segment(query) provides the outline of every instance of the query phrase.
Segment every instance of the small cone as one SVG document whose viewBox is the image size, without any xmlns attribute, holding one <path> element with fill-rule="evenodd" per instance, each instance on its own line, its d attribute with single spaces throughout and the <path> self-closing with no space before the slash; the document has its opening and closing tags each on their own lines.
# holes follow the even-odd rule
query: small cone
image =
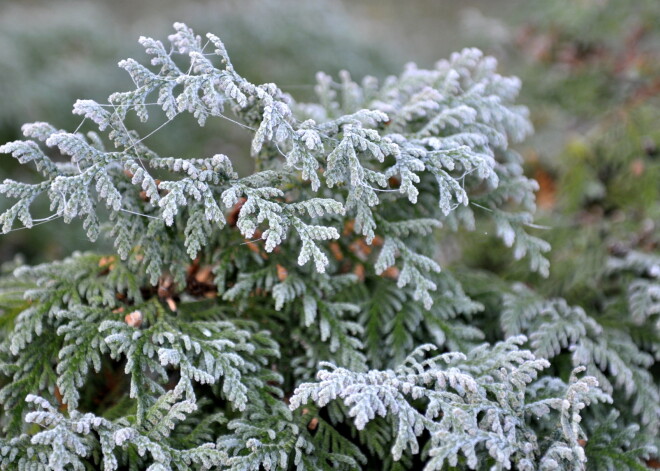
<svg viewBox="0 0 660 471">
<path fill-rule="evenodd" d="M 142 324 L 143 318 L 141 311 L 137 310 L 126 315 L 124 319 L 125 319 L 126 324 L 130 326 L 135 328 L 139 328 Z"/>
</svg>

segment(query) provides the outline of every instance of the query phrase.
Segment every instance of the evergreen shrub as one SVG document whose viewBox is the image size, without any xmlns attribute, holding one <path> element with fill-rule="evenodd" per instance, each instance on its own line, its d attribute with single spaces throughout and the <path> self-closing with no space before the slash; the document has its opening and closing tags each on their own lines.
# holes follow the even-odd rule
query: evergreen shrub
<svg viewBox="0 0 660 471">
<path fill-rule="evenodd" d="M 84 122 L 72 133 L 40 121 L 23 126 L 26 139 L 5 144 L 0 149 L 41 172 L 40 182 L 3 181 L 0 191 L 17 202 L 0 216 L 3 232 L 60 218 L 67 222 L 81 219 L 88 238 L 111 237 L 116 253 L 77 253 L 62 261 L 35 266 L 5 266 L 2 281 L 2 304 L 0 469 L 38 470 L 131 469 L 165 470 L 470 469 L 560 470 L 586 468 L 586 449 L 601 446 L 604 463 L 624 462 L 634 470 L 654 451 L 650 445 L 630 450 L 639 426 L 615 430 L 616 405 L 597 383 L 626 388 L 613 367 L 601 373 L 599 350 L 583 343 L 598 339 L 600 326 L 563 301 L 513 296 L 495 316 L 488 301 L 467 295 L 479 285 L 461 269 L 462 231 L 493 230 L 516 259 L 524 259 L 532 271 L 548 276 L 547 242 L 532 234 L 537 183 L 523 175 L 521 156 L 509 147 L 531 133 L 527 109 L 515 103 L 521 81 L 497 74 L 495 59 L 466 48 L 426 71 L 411 64 L 399 76 L 355 82 L 345 71 L 338 78 L 317 74 L 317 103 L 299 103 L 272 83 L 253 85 L 235 70 L 220 39 L 209 33 L 204 39 L 179 22 L 167 43 L 144 37 L 139 40 L 151 57 L 151 67 L 131 59 L 120 62 L 136 86 L 111 95 L 106 103 L 79 99 L 73 110 Z M 189 113 L 203 126 L 209 120 L 226 120 L 252 133 L 251 151 L 255 172 L 239 178 L 228 155 L 163 156 L 142 142 L 148 135 L 126 124 L 132 114 L 147 123 L 155 107 L 163 110 L 167 123 Z M 569 375 L 556 375 L 559 353 L 572 349 L 575 360 Z M 40 198 L 50 201 L 51 216 L 35 218 L 29 206 Z M 619 270 L 641 270 L 658 278 L 659 273 L 628 259 Z M 586 413 L 600 402 L 605 415 Z M 637 413 L 647 426 L 645 403 Z"/>
</svg>

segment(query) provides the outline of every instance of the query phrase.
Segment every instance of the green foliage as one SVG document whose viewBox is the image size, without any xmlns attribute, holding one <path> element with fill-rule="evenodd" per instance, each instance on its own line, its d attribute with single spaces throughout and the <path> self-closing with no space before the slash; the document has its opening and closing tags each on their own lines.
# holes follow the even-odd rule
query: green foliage
<svg viewBox="0 0 660 471">
<path fill-rule="evenodd" d="M 526 108 L 514 104 L 521 82 L 498 74 L 495 60 L 469 48 L 425 71 L 413 65 L 380 83 L 370 76 L 357 83 L 344 71 L 337 82 L 326 74 L 317 74 L 318 103 L 300 103 L 272 83 L 256 85 L 237 73 L 221 40 L 211 33 L 204 39 L 179 22 L 167 45 L 146 36 L 139 39 L 151 59 L 151 68 L 131 59 L 119 62 L 135 82 L 132 90 L 113 93 L 106 103 L 80 99 L 73 108 L 86 122 L 72 134 L 40 121 L 22 127 L 26 138 L 0 147 L 23 163 L 37 165 L 42 179 L 32 183 L 4 180 L 0 191 L 17 202 L 0 216 L 6 233 L 18 222 L 32 226 L 31 204 L 37 197 L 49 200 L 53 218 L 82 221 L 90 240 L 105 235 L 115 242 L 116 256 L 77 253 L 61 262 L 17 269 L 3 285 L 21 290 L 26 305 L 16 304 L 16 296 L 2 297 L 5 336 L 0 344 L 3 408 L 0 469 L 116 469 L 181 470 L 220 467 L 236 470 L 283 469 L 585 469 L 584 442 L 592 428 L 583 409 L 592 402 L 610 402 L 597 381 L 630 401 L 632 392 L 610 379 L 625 365 L 634 381 L 647 381 L 648 354 L 624 346 L 607 357 L 622 333 L 598 337 L 600 325 L 562 301 L 532 300 L 517 313 L 514 300 L 492 312 L 492 299 L 476 300 L 478 285 L 440 259 L 434 238 L 450 241 L 459 233 L 494 227 L 494 233 L 539 275 L 548 276 L 547 242 L 530 234 L 537 183 L 523 175 L 522 158 L 508 146 L 532 132 Z M 228 156 L 163 157 L 143 142 L 150 134 L 133 129 L 132 122 L 158 119 L 160 108 L 170 122 L 190 113 L 201 127 L 222 118 L 251 131 L 255 172 L 241 178 Z M 655 319 L 655 287 L 637 283 L 633 300 L 642 323 Z M 566 349 L 575 347 L 574 364 L 564 379 L 539 374 Z M 526 338 L 518 335 L 489 347 L 493 321 L 501 316 L 506 334 L 528 333 L 533 351 L 519 348 Z M 646 429 L 655 426 L 646 402 L 655 400 L 652 390 L 635 407 Z M 631 441 L 620 439 L 620 457 L 640 456 L 625 449 Z M 632 260 L 612 270 L 637 270 L 640 262 Z M 431 341 L 439 355 L 425 359 Z M 585 368 L 597 376 L 575 377 Z M 506 285 L 498 294 L 518 292 Z"/>
<path fill-rule="evenodd" d="M 545 2 L 518 35 L 525 66 L 520 69 L 528 85 L 527 95 L 540 101 L 540 110 L 533 118 L 538 122 L 539 140 L 550 144 L 529 155 L 527 166 L 540 180 L 539 202 L 544 199 L 538 222 L 545 227 L 544 236 L 553 246 L 550 278 L 540 281 L 476 238 L 465 260 L 476 270 L 463 271 L 467 294 L 482 302 L 491 318 L 498 319 L 499 325 L 487 324 L 501 335 L 526 334 L 533 352 L 550 360 L 559 377 L 566 378 L 576 365 L 586 365 L 588 373 L 598 378 L 600 386 L 614 397 L 614 412 L 596 405 L 584 423 L 590 436 L 585 448 L 591 469 L 648 469 L 657 455 L 660 416 L 659 347 L 657 307 L 660 207 L 658 200 L 660 162 L 656 152 L 660 137 L 658 126 L 658 18 L 660 6 L 657 2 L 610 1 L 570 3 L 560 0 Z M 551 134 L 557 129 L 564 130 L 559 140 Z M 575 127 L 575 115 L 580 119 L 578 136 Z"/>
<path fill-rule="evenodd" d="M 427 432 L 431 437 L 422 454 L 428 459 L 425 470 L 445 470 L 445 463 L 454 468 L 462 461 L 471 469 L 477 469 L 480 463 L 489 463 L 507 469 L 536 469 L 537 460 L 541 469 L 561 469 L 565 466 L 578 466 L 585 461 L 584 452 L 578 442 L 580 435 L 580 410 L 593 400 L 610 400 L 606 395 L 598 394 L 592 389 L 597 383 L 591 376 L 581 381 L 572 376 L 570 384 L 561 386 L 559 396 L 526 402 L 526 388 L 548 387 L 546 383 L 529 386 L 536 378 L 538 372 L 549 365 L 547 361 L 535 358 L 530 352 L 518 350 L 517 345 L 525 341 L 525 337 L 511 337 L 507 342 L 498 344 L 492 349 L 482 346 L 474 349 L 467 355 L 449 353 L 423 360 L 423 356 L 432 346 L 420 346 L 395 370 L 355 373 L 329 364 L 318 375 L 319 383 L 305 383 L 297 388 L 291 401 L 291 407 L 296 409 L 311 399 L 322 407 L 339 398 L 349 408 L 347 415 L 353 418 L 355 427 L 360 431 L 377 416 L 385 417 L 395 437 L 392 453 L 397 462 L 404 453 L 418 454 L 421 450 L 417 437 Z M 529 427 L 528 416 L 534 415 L 537 419 L 550 413 L 551 408 L 559 412 L 557 427 L 562 431 L 561 438 L 553 442 L 542 457 L 535 431 Z M 411 402 L 426 402 L 426 409 L 422 411 Z"/>
<path fill-rule="evenodd" d="M 359 76 L 369 73 L 382 76 L 393 71 L 398 56 L 391 50 L 385 52 L 360 38 L 359 32 L 366 27 L 365 22 L 351 15 L 334 0 L 318 0 L 303 3 L 293 0 L 248 0 L 193 4 L 166 0 L 139 6 L 100 1 L 65 0 L 58 2 L 3 2 L 0 6 L 0 40 L 12 46 L 0 51 L 0 95 L 4 98 L 0 113 L 0 143 L 21 137 L 20 123 L 40 120 L 57 122 L 59 128 L 74 130 L 81 121 L 78 115 L 68 113 L 72 102 L 81 97 L 101 100 L 111 92 L 130 85 L 132 80 L 119 69 L 109 66 L 125 55 L 141 54 L 135 39 L 148 30 L 151 34 L 167 34 L 169 18 L 183 17 L 200 30 L 222 31 L 242 73 L 257 83 L 273 81 L 298 94 L 312 98 L 314 85 L 308 81 L 319 68 L 333 73 L 347 67 Z M 156 127 L 144 130 L 153 149 L 167 149 L 164 154 L 186 157 L 232 152 L 245 146 L 250 133 L 226 120 L 214 120 L 201 129 L 193 119 L 184 118 L 155 132 Z M 33 231 L 17 231 L 4 238 L 0 258 L 7 261 L 18 251 L 32 263 L 61 258 L 74 250 L 91 249 L 111 250 L 111 245 L 90 244 L 80 234 L 80 228 L 59 223 L 41 226 L 38 220 Z M 7 178 L 23 180 L 33 178 L 33 168 L 5 160 L 0 169 L 0 180 Z M 238 159 L 235 169 L 243 175 L 252 171 L 252 159 Z M 36 214 L 48 214 L 48 201 L 37 198 L 32 207 Z M 64 235 L 55 239 L 48 234 L 54 225 Z M 157 121 L 165 114 L 151 107 Z M 5 211 L 8 200 L 0 200 L 0 210 Z M 126 124 L 130 129 L 136 122 L 131 116 Z"/>
</svg>

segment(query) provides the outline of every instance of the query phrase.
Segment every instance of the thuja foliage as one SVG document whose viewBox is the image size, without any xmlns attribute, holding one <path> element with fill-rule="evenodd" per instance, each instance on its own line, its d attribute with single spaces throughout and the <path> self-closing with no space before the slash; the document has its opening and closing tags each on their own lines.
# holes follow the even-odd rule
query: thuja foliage
<svg viewBox="0 0 660 471">
<path fill-rule="evenodd" d="M 523 51 L 533 57 L 534 76 L 544 74 L 551 79 L 540 84 L 530 79 L 535 96 L 545 95 L 551 107 L 556 103 L 546 87 L 550 81 L 564 97 L 571 96 L 571 114 L 588 108 L 589 118 L 579 126 L 587 131 L 567 133 L 566 142 L 531 157 L 529 165 L 542 180 L 539 203 L 544 202 L 539 222 L 549 227 L 543 234 L 553 244 L 551 276 L 543 281 L 529 277 L 527 271 L 510 263 L 502 252 L 476 238 L 464 260 L 482 270 L 477 276 L 473 270 L 463 278 L 468 294 L 485 305 L 502 335 L 527 334 L 533 351 L 551 360 L 557 374 L 565 378 L 575 365 L 585 365 L 604 390 L 613 395 L 616 412 L 610 417 L 611 407 L 589 409 L 599 418 L 582 421 L 589 434 L 586 452 L 594 469 L 633 469 L 630 458 L 658 447 L 660 415 L 659 337 L 660 291 L 660 211 L 659 108 L 657 19 L 660 14 L 660 4 L 653 2 L 607 2 L 582 3 L 570 16 L 548 15 L 546 22 L 525 29 L 522 36 L 527 44 L 544 44 L 542 51 L 533 47 Z M 609 90 L 594 101 L 579 91 L 583 89 L 596 90 L 600 87 Z M 545 6 L 556 11 L 568 4 L 562 0 L 547 2 Z M 659 466 L 656 458 L 644 461 L 650 468 Z M 581 34 L 586 24 L 593 25 L 587 34 Z M 525 283 L 503 283 L 502 278 Z M 616 436 L 615 429 L 628 431 Z"/>
<path fill-rule="evenodd" d="M 530 234 L 536 183 L 522 175 L 521 157 L 508 147 L 531 132 L 526 109 L 515 104 L 520 81 L 497 74 L 495 60 L 469 48 L 427 70 L 409 65 L 400 76 L 380 82 L 370 76 L 357 83 L 345 72 L 337 80 L 320 73 L 317 78 L 318 103 L 299 103 L 272 83 L 253 85 L 235 70 L 221 41 L 211 33 L 203 39 L 178 22 L 168 43 L 141 37 L 152 67 L 131 59 L 119 62 L 135 82 L 135 89 L 110 95 L 108 104 L 80 99 L 73 111 L 97 130 L 71 133 L 41 121 L 23 126 L 26 140 L 7 143 L 0 150 L 36 167 L 43 177 L 39 182 L 3 181 L 0 191 L 17 202 L 0 217 L 5 233 L 18 223 L 28 227 L 48 219 L 81 220 L 90 240 L 106 234 L 115 242 L 116 254 L 77 253 L 63 261 L 36 266 L 7 267 L 2 282 L 2 363 L 0 469 L 298 470 L 335 469 L 585 469 L 587 437 L 582 421 L 588 404 L 611 401 L 594 376 L 582 374 L 596 359 L 581 355 L 583 363 L 562 379 L 551 375 L 549 360 L 559 347 L 576 344 L 580 333 L 548 328 L 527 338 L 518 334 L 551 314 L 534 301 L 510 325 L 510 338 L 488 344 L 478 319 L 485 305 L 470 298 L 456 273 L 440 265 L 437 247 L 455 231 L 490 227 L 533 270 L 548 275 L 547 242 Z M 164 156 L 142 142 L 147 135 L 127 127 L 130 114 L 148 122 L 155 106 L 163 110 L 169 121 L 191 113 L 201 126 L 212 119 L 227 119 L 251 133 L 255 173 L 239 178 L 228 156 Z M 35 218 L 30 205 L 41 197 L 50 201 L 52 216 Z M 624 453 L 636 430 L 628 428 L 613 443 Z M 614 415 L 601 418 L 600 437 L 612 435 Z M 633 452 L 630 467 L 641 466 Z"/>
<path fill-rule="evenodd" d="M 3 2 L 0 6 L 0 41 L 13 46 L 0 50 L 0 94 L 4 102 L 0 110 L 0 144 L 21 138 L 21 123 L 36 120 L 56 122 L 60 128 L 74 130 L 80 122 L 80 116 L 68 113 L 72 104 L 78 96 L 103 100 L 113 91 L 128 86 L 130 79 L 122 69 L 107 66 L 135 48 L 133 37 L 137 29 L 151 26 L 133 26 L 126 23 L 127 6 L 133 19 L 139 16 L 133 5 L 115 5 L 111 8 L 103 1 L 93 2 L 74 0 L 61 2 Z M 158 11 L 151 7 L 147 21 L 158 31 L 170 29 L 162 19 L 184 15 L 191 23 L 223 31 L 240 73 L 254 82 L 275 81 L 285 90 L 294 90 L 313 98 L 313 86 L 308 81 L 318 69 L 334 73 L 344 67 L 361 76 L 367 73 L 381 76 L 392 69 L 397 53 L 390 48 L 386 51 L 360 38 L 359 33 L 365 26 L 365 21 L 347 12 L 338 2 L 323 0 L 302 3 L 295 0 L 247 0 L 191 4 L 157 0 Z M 212 121 L 200 128 L 193 119 L 183 119 L 164 131 L 149 135 L 149 145 L 155 148 L 169 148 L 167 155 L 215 153 L 242 147 L 249 141 L 249 134 L 225 120 Z M 4 238 L 0 250 L 0 259 L 8 260 L 13 252 L 20 252 L 30 261 L 44 261 L 44 253 L 50 259 L 59 258 L 74 250 L 93 246 L 73 228 L 60 223 L 56 229 L 62 235 L 56 240 L 47 236 L 53 225 L 15 233 Z M 0 180 L 36 178 L 34 169 L 6 159 L 0 169 Z M 237 172 L 244 173 L 252 167 L 249 159 L 235 161 Z M 33 207 L 39 214 L 48 211 L 47 200 L 38 200 Z M 0 211 L 4 211 L 10 201 L 1 199 Z M 135 118 L 129 118 L 128 127 L 134 126 Z M 295 61 L 296 67 L 280 66 Z M 70 20 L 74 15 L 77 19 L 74 26 Z M 221 141 L 213 138 L 222 134 Z"/>
</svg>

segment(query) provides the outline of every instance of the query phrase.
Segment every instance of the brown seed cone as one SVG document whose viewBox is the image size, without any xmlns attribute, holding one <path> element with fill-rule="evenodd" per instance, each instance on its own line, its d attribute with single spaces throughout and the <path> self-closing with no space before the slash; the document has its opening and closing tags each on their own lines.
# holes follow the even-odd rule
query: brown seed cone
<svg viewBox="0 0 660 471">
<path fill-rule="evenodd" d="M 356 264 L 354 269 L 353 272 L 358 278 L 362 283 L 365 279 L 365 277 L 366 271 L 364 265 L 360 264 Z"/>
<path fill-rule="evenodd" d="M 276 266 L 277 272 L 277 276 L 280 282 L 284 282 L 288 276 L 288 271 L 282 265 L 278 264 Z"/>
<path fill-rule="evenodd" d="M 381 276 L 395 280 L 399 280 L 398 279 L 400 272 L 400 271 L 396 266 L 392 266 L 383 271 L 382 275 Z"/>
<path fill-rule="evenodd" d="M 315 431 L 318 426 L 319 421 L 318 418 L 315 417 L 311 419 L 307 426 L 310 431 Z"/>
<path fill-rule="evenodd" d="M 142 324 L 143 320 L 143 316 L 141 312 L 142 311 L 137 310 L 127 314 L 124 318 L 126 324 L 130 326 L 135 328 L 139 328 Z"/>
<path fill-rule="evenodd" d="M 329 246 L 330 250 L 333 256 L 337 261 L 341 261 L 344 259 L 344 255 L 339 244 L 335 241 L 334 241 L 329 244 Z"/>
</svg>

